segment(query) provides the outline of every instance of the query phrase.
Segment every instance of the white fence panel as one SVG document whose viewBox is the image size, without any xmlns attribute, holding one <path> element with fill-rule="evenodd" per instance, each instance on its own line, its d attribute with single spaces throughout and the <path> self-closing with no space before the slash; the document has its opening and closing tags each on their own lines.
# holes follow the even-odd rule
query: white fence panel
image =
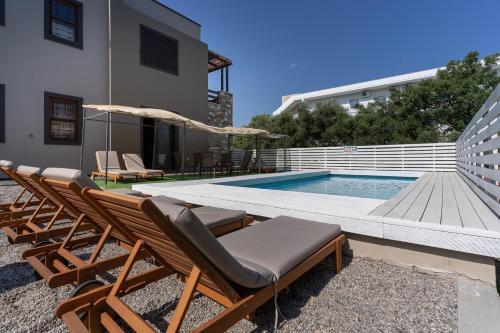
<svg viewBox="0 0 500 333">
<path fill-rule="evenodd" d="M 494 91 L 481 108 L 473 118 L 457 141 L 457 155 L 456 153 L 458 171 L 461 176 L 484 202 L 498 215 L 500 215 L 500 120 L 500 85 L 498 85 Z"/>
</svg>

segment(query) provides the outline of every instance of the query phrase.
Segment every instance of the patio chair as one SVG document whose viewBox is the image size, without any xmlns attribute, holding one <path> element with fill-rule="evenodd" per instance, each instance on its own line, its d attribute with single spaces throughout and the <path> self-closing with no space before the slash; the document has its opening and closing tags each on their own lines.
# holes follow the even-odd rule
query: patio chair
<svg viewBox="0 0 500 333">
<path fill-rule="evenodd" d="M 195 164 L 194 160 L 189 158 L 190 157 L 185 157 L 185 161 L 184 170 L 185 172 L 194 173 L 195 171 Z M 174 152 L 175 165 L 176 169 L 175 169 L 177 173 L 181 172 L 182 168 L 182 154 L 178 152 Z"/>
<path fill-rule="evenodd" d="M 342 243 L 346 240 L 338 225 L 321 223 L 281 216 L 235 232 L 216 239 L 188 208 L 170 205 L 168 215 L 163 214 L 149 199 L 128 198 L 92 190 L 83 191 L 97 209 L 105 210 L 122 229 L 127 231 L 130 238 L 134 239 L 134 247 L 115 284 L 98 288 L 80 296 L 65 301 L 57 307 L 56 313 L 72 332 L 85 332 L 100 328 L 112 332 L 121 332 L 125 329 L 137 332 L 156 332 L 149 324 L 122 301 L 121 297 L 152 281 L 176 273 L 185 284 L 181 297 L 171 317 L 167 332 L 179 332 L 195 291 L 205 295 L 225 307 L 223 311 L 193 331 L 196 332 L 223 332 L 254 311 L 325 258 L 335 252 L 337 273 L 342 269 Z M 151 253 L 160 266 L 129 278 L 129 274 L 140 252 L 144 249 Z M 134 215 L 134 220 L 124 217 Z"/>
<path fill-rule="evenodd" d="M 118 155 L 116 151 L 108 151 L 108 177 L 111 177 L 116 184 L 118 180 L 129 178 L 133 178 L 138 179 L 139 174 L 137 171 L 123 170 L 120 165 Z M 96 159 L 98 171 L 92 172 L 92 179 L 95 180 L 95 177 L 105 177 L 106 175 L 105 169 L 106 169 L 106 151 L 96 151 Z"/>
<path fill-rule="evenodd" d="M 214 154 L 213 152 L 198 152 L 193 154 L 193 158 L 198 171 L 200 178 L 203 173 L 205 173 L 210 174 L 211 173 L 215 176 L 216 169 L 216 165 L 215 161 Z"/>
<path fill-rule="evenodd" d="M 48 242 L 51 238 L 64 237 L 71 229 L 71 221 L 77 218 L 77 212 L 66 206 L 65 199 L 59 196 L 55 193 L 41 184 L 41 171 L 39 168 L 20 165 L 14 173 L 27 186 L 42 199 L 29 217 L 8 220 L 0 222 L 0 226 L 11 244 L 18 244 L 30 242 L 37 244 L 41 242 Z M 93 227 L 85 224 L 81 228 L 85 230 L 89 230 Z"/>
<path fill-rule="evenodd" d="M 143 161 L 141 157 L 136 154 L 123 154 L 122 156 L 126 166 L 127 170 L 130 171 L 138 172 L 140 176 L 144 178 L 153 177 L 161 177 L 163 180 L 164 174 L 163 170 L 151 169 L 146 169 Z"/>
<path fill-rule="evenodd" d="M 123 265 L 128 255 L 126 254 L 104 259 L 98 259 L 106 240 L 115 240 L 117 245 L 127 250 L 131 249 L 133 242 L 121 228 L 116 225 L 107 213 L 90 205 L 88 201 L 82 194 L 83 188 L 120 195 L 126 198 L 133 198 L 133 196 L 106 191 L 102 191 L 90 178 L 78 170 L 58 168 L 48 168 L 43 173 L 42 183 L 53 191 L 66 198 L 68 207 L 78 210 L 79 216 L 71 231 L 61 243 L 49 244 L 28 250 L 23 253 L 23 258 L 27 260 L 39 276 L 45 279 L 49 287 L 53 288 L 71 283 L 80 286 L 74 290 L 73 295 L 83 292 L 102 283 L 94 280 L 96 275 Z M 218 236 L 246 226 L 253 220 L 246 216 L 245 212 L 239 211 L 219 209 L 211 207 L 200 207 L 193 209 L 214 235 Z M 187 206 L 184 201 L 162 196 L 149 198 L 161 210 L 166 206 L 174 205 Z M 85 221 L 104 232 L 86 237 L 77 237 L 80 227 Z M 72 253 L 73 249 L 95 245 L 94 249 L 87 260 L 83 260 Z M 146 258 L 150 255 L 143 251 L 142 257 Z M 132 215 L 125 218 L 135 219 Z"/>
<path fill-rule="evenodd" d="M 243 155 L 240 161 L 239 165 L 233 166 L 232 167 L 233 170 L 241 172 L 244 172 L 248 170 L 250 161 L 253 154 L 253 152 L 251 151 L 246 150 Z"/>
</svg>

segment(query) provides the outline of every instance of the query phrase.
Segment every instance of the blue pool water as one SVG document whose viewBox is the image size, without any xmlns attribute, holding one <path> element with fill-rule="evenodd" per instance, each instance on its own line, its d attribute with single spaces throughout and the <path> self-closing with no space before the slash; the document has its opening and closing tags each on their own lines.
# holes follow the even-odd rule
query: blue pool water
<svg viewBox="0 0 500 333">
<path fill-rule="evenodd" d="M 357 197 L 379 199 L 385 200 L 390 198 L 416 179 L 412 177 L 367 176 L 351 175 L 322 175 L 318 176 L 289 180 L 270 182 L 258 184 L 242 184 L 238 185 L 235 181 L 235 186 L 240 186 L 264 189 L 313 193 Z M 225 185 L 234 185 L 228 183 Z"/>
</svg>

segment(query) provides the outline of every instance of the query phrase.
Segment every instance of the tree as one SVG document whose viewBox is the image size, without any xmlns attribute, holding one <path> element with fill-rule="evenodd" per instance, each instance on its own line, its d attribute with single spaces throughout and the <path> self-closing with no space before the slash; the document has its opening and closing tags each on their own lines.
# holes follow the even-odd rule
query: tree
<svg viewBox="0 0 500 333">
<path fill-rule="evenodd" d="M 499 61 L 499 54 L 490 55 L 480 61 L 478 52 L 469 52 L 462 61 L 456 60 L 450 61 L 446 68 L 438 71 L 436 78 L 423 80 L 416 84 L 408 86 L 403 90 L 393 89 L 387 102 L 377 102 L 359 106 L 357 116 L 350 116 L 344 108 L 335 102 L 316 105 L 313 112 L 304 104 L 300 104 L 295 114 L 289 111 L 273 117 L 266 114 L 256 115 L 247 126 L 251 127 L 265 129 L 271 132 L 288 135 L 287 144 L 292 147 L 359 145 L 421 143 L 448 141 L 455 141 L 498 84 L 500 80 L 495 68 Z M 249 148 L 248 139 L 238 139 L 237 144 L 243 148 Z M 266 147 L 275 147 L 276 143 L 266 143 Z"/>
</svg>

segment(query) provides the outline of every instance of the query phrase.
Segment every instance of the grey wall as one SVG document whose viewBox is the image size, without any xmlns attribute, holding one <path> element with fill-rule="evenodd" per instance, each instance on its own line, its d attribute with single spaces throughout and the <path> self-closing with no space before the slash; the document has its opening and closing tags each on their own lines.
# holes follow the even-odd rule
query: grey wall
<svg viewBox="0 0 500 333">
<path fill-rule="evenodd" d="M 207 92 L 208 86 L 207 59 L 208 49 L 205 43 L 141 13 L 128 6 L 126 0 L 113 1 L 112 14 L 112 50 L 113 54 L 112 71 L 113 86 L 112 95 L 113 103 L 132 106 L 146 106 L 166 109 L 203 122 L 207 123 Z M 141 24 L 179 40 L 179 74 L 175 75 L 144 66 L 140 64 L 140 28 Z M 140 120 L 116 115 L 112 119 L 132 123 L 136 125 L 112 125 L 112 148 L 121 152 L 140 152 Z M 187 152 L 207 149 L 208 145 L 205 134 L 197 132 L 188 132 L 187 139 Z M 160 6 L 158 10 L 166 10 Z M 180 133 L 182 142 L 182 130 Z"/>
<path fill-rule="evenodd" d="M 84 4 L 83 23 L 83 50 L 44 39 L 44 0 L 6 0 L 6 27 L 0 26 L 0 84 L 5 84 L 6 104 L 6 143 L 0 143 L 0 158 L 13 160 L 17 163 L 44 167 L 53 166 L 78 168 L 81 146 L 57 145 L 44 145 L 44 91 L 80 97 L 85 104 L 104 104 L 108 103 L 107 14 L 107 1 L 79 0 Z M 179 16 L 171 15 L 168 9 L 155 4 L 164 15 L 153 15 L 156 19 L 151 18 L 126 5 L 124 0 L 113 0 L 112 16 L 113 26 L 113 64 L 112 68 L 113 88 L 113 103 L 134 106 L 143 105 L 168 109 L 203 122 L 207 122 L 207 45 L 192 37 L 156 20 L 157 19 L 173 20 L 172 25 L 179 27 Z M 179 40 L 179 77 L 139 65 L 139 24 L 144 24 Z M 124 119 L 136 125 L 113 125 L 112 130 L 112 148 L 121 152 L 140 152 L 140 136 L 139 119 Z M 87 121 L 84 170 L 89 171 L 96 169 L 94 152 L 105 148 L 105 122 Z M 188 151 L 207 149 L 206 135 L 199 133 L 188 133 Z M 199 35 L 199 27 L 190 22 L 188 33 L 195 37 Z M 152 8 L 146 7 L 142 12 L 149 13 Z M 113 116 L 113 120 L 120 120 L 124 117 Z"/>
<path fill-rule="evenodd" d="M 43 166 L 79 167 L 80 146 L 44 145 L 44 91 L 82 97 L 84 102 L 105 103 L 107 94 L 106 84 L 107 78 L 106 45 L 107 13 L 105 1 L 80 0 L 84 5 L 84 15 L 83 50 L 44 39 L 44 0 L 6 0 L 6 27 L 0 26 L 0 83 L 5 84 L 6 102 L 6 142 L 0 144 L 0 155 L 2 159 L 9 159 L 19 163 Z M 94 161 L 93 152 L 104 140 L 103 131 L 95 131 L 88 139 L 87 160 Z"/>
</svg>

